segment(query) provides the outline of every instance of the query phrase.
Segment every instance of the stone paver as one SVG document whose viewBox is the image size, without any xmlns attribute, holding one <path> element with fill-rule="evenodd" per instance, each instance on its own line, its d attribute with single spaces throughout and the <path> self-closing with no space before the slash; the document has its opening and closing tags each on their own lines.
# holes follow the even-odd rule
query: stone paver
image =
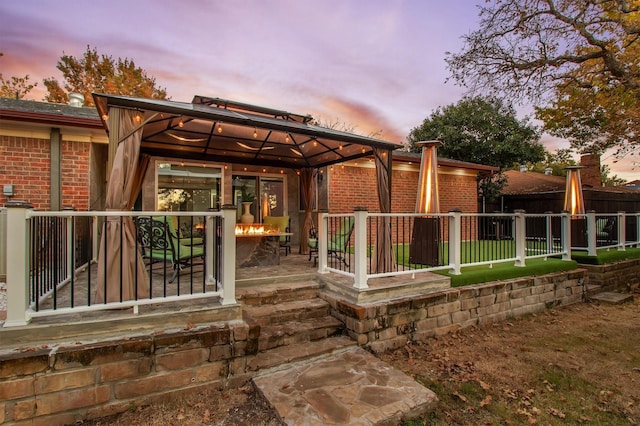
<svg viewBox="0 0 640 426">
<path fill-rule="evenodd" d="M 405 374 L 360 348 L 350 350 L 311 362 L 291 364 L 288 369 L 264 374 L 254 379 L 254 383 L 276 410 L 286 425 L 367 425 L 396 424 L 406 418 L 414 418 L 432 409 L 437 400 L 435 394 Z"/>
<path fill-rule="evenodd" d="M 628 302 L 633 300 L 633 295 L 625 293 L 609 292 L 604 292 L 595 295 L 591 297 L 591 300 L 613 304 L 620 304 Z"/>
</svg>

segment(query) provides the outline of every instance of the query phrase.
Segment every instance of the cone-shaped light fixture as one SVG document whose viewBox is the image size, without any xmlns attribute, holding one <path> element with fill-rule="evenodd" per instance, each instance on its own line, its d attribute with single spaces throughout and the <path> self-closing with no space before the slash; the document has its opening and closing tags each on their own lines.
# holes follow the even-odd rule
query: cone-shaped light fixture
<svg viewBox="0 0 640 426">
<path fill-rule="evenodd" d="M 422 141 L 415 144 L 422 148 L 422 154 L 418 185 L 418 190 L 416 208 L 416 213 L 439 213 L 438 171 L 437 152 L 437 147 L 443 144 L 439 141 Z"/>
</svg>

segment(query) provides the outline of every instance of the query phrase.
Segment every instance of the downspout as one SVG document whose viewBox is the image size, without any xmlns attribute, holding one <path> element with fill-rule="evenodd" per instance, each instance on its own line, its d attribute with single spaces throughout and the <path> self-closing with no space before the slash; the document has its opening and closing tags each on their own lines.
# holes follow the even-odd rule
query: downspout
<svg viewBox="0 0 640 426">
<path fill-rule="evenodd" d="M 50 207 L 51 211 L 60 211 L 62 206 L 62 194 L 61 163 L 61 134 L 59 128 L 51 128 L 50 141 Z"/>
</svg>

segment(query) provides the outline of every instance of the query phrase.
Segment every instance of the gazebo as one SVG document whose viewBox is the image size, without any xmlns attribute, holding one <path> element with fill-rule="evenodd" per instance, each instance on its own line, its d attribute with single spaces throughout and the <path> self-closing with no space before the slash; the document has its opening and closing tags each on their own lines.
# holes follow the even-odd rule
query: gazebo
<svg viewBox="0 0 640 426">
<path fill-rule="evenodd" d="M 300 227 L 300 235 L 307 235 L 312 224 L 312 198 L 314 170 L 346 161 L 373 156 L 376 164 L 377 189 L 381 213 L 389 213 L 391 209 L 391 171 L 392 151 L 401 147 L 399 144 L 319 126 L 313 123 L 313 117 L 223 99 L 195 96 L 191 103 L 100 94 L 93 94 L 94 101 L 109 138 L 108 175 L 107 192 L 105 206 L 106 210 L 123 211 L 131 210 L 138 196 L 151 157 L 169 157 L 178 159 L 232 163 L 293 169 L 297 170 L 300 177 L 301 208 L 306 212 Z M 111 250 L 107 259 L 99 260 L 99 267 L 120 270 L 120 258 L 135 259 L 135 229 L 130 217 L 123 221 L 108 221 L 102 237 L 110 247 L 116 247 L 122 240 L 121 253 Z M 392 261 L 390 229 L 383 223 L 377 234 L 383 243 L 379 250 L 376 265 L 380 272 L 388 268 Z M 131 261 L 129 270 L 109 276 L 122 278 L 124 289 L 144 263 Z M 300 253 L 307 253 L 308 249 L 306 238 L 300 240 Z M 125 299 L 135 297 L 131 289 Z"/>
</svg>

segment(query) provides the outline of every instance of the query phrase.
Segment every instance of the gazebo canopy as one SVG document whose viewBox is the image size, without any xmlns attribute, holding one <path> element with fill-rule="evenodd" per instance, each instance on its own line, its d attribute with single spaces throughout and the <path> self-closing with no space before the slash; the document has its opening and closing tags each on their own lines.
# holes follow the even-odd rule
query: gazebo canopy
<svg viewBox="0 0 640 426">
<path fill-rule="evenodd" d="M 394 150 L 402 146 L 398 144 L 327 128 L 312 124 L 312 117 L 269 108 L 240 103 L 224 99 L 195 96 L 191 103 L 100 94 L 93 94 L 94 101 L 106 131 L 110 133 L 108 115 L 111 107 L 133 110 L 137 111 L 140 122 L 143 126 L 141 152 L 157 156 L 174 157 L 204 161 L 240 163 L 289 168 L 317 168 L 372 155 L 373 149 Z"/>
</svg>

